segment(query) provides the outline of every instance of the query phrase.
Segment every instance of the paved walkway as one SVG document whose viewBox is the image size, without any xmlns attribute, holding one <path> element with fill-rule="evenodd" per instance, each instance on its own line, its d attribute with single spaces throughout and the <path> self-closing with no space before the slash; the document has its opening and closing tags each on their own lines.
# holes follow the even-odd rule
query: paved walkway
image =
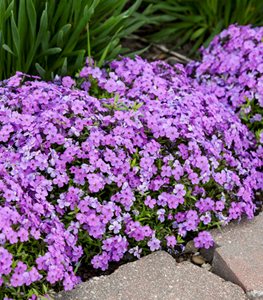
<svg viewBox="0 0 263 300">
<path fill-rule="evenodd" d="M 212 231 L 212 234 L 217 245 L 215 248 L 209 251 L 202 251 L 202 253 L 208 260 L 212 260 L 212 266 L 213 272 L 225 279 L 237 284 L 244 289 L 250 299 L 263 299 L 263 213 L 262 213 L 251 221 L 245 220 L 237 224 L 231 224 L 220 231 L 216 230 Z"/>
<path fill-rule="evenodd" d="M 189 262 L 176 263 L 172 256 L 163 251 L 159 251 L 141 259 L 141 260 L 124 265 L 111 274 L 112 275 L 96 277 L 78 286 L 75 290 L 57 295 L 56 299 L 67 300 L 186 300 L 232 300 L 255 299 L 263 299 L 263 212 L 252 221 L 244 221 L 240 224 L 232 224 L 226 227 L 222 231 L 214 230 L 212 233 L 216 242 L 216 247 L 209 251 L 202 251 L 202 255 L 211 262 L 214 274 Z"/>
</svg>

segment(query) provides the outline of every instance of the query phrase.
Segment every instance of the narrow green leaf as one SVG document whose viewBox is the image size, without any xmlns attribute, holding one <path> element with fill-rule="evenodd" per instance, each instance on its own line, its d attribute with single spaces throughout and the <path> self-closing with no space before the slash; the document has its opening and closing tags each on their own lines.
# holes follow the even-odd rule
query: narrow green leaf
<svg viewBox="0 0 263 300">
<path fill-rule="evenodd" d="M 3 28 L 4 30 L 4 19 L 6 8 L 5 1 L 0 1 L 0 32 L 1 32 Z"/>
<path fill-rule="evenodd" d="M 2 48 L 11 54 L 11 55 L 16 56 L 14 52 L 12 51 L 8 45 L 4 44 L 3 44 Z"/>
<path fill-rule="evenodd" d="M 67 36 L 69 32 L 72 27 L 72 24 L 64 24 L 66 25 L 62 26 L 60 30 L 58 30 L 58 32 L 54 34 L 50 41 L 50 45 L 55 46 L 57 46 L 63 48 L 65 43 L 67 42 Z"/>
<path fill-rule="evenodd" d="M 57 24 L 58 20 L 64 15 L 65 16 L 67 16 L 67 12 L 65 10 L 68 6 L 67 4 L 68 0 L 59 0 L 61 1 L 57 1 L 57 4 L 55 14 L 52 19 L 52 22 L 54 25 Z M 70 2 L 69 5 L 70 5 L 72 1 L 68 1 Z M 63 25 L 65 24 L 64 22 Z M 61 22 L 63 22 L 62 20 Z"/>
<path fill-rule="evenodd" d="M 46 72 L 44 68 L 39 65 L 41 64 L 37 63 L 35 65 L 37 71 L 42 78 L 44 78 L 46 74 Z"/>
<path fill-rule="evenodd" d="M 38 58 L 42 56 L 47 56 L 57 54 L 61 52 L 62 50 L 62 49 L 58 47 L 53 47 L 55 48 L 50 48 L 42 52 L 38 57 Z"/>
<path fill-rule="evenodd" d="M 136 55 L 140 55 L 147 51 L 151 46 L 152 45 L 148 45 L 148 46 L 142 49 L 135 51 L 126 53 L 127 56 L 131 57 L 135 57 Z"/>
<path fill-rule="evenodd" d="M 45 9 L 42 14 L 40 20 L 40 24 L 38 33 L 37 35 L 36 46 L 37 48 L 39 44 L 44 42 L 42 41 L 47 39 L 45 37 L 47 33 L 48 21 L 48 15 L 47 11 L 48 7 L 46 2 Z"/>
<path fill-rule="evenodd" d="M 26 10 L 25 1 L 27 0 L 21 0 L 19 1 L 18 16 L 18 30 L 21 41 L 22 40 L 24 39 L 27 33 L 27 19 Z"/>
<path fill-rule="evenodd" d="M 61 70 L 61 75 L 66 75 L 67 73 L 67 66 L 68 62 L 67 64 L 67 58 L 65 58 L 63 62 L 63 64 Z"/>
<path fill-rule="evenodd" d="M 102 66 L 109 51 L 110 47 L 114 46 L 114 42 L 116 42 L 116 39 L 118 35 L 119 31 L 123 30 L 121 29 L 123 28 L 119 28 L 119 29 L 112 38 L 111 40 L 105 48 L 102 54 L 98 63 L 99 68 L 100 67 Z"/>
<path fill-rule="evenodd" d="M 202 35 L 204 34 L 204 32 L 208 29 L 204 28 L 200 28 L 194 32 L 191 36 L 191 40 L 194 40 L 198 38 Z"/>
<path fill-rule="evenodd" d="M 11 13 L 11 24 L 12 38 L 15 48 L 15 52 L 18 58 L 19 61 L 20 59 L 20 38 L 17 26 L 15 22 L 13 11 Z"/>
<path fill-rule="evenodd" d="M 88 23 L 86 28 L 87 32 L 87 45 L 88 57 L 91 58 L 91 51 L 90 36 L 89 23 Z"/>
<path fill-rule="evenodd" d="M 27 0 L 26 3 L 27 14 L 30 26 L 30 31 L 32 36 L 32 40 L 34 40 L 36 35 L 36 23 L 37 17 L 35 8 L 34 4 L 32 0 Z"/>
<path fill-rule="evenodd" d="M 83 65 L 84 59 L 86 52 L 85 50 L 80 50 L 74 65 L 74 69 L 77 70 L 79 70 Z"/>
<path fill-rule="evenodd" d="M 4 22 L 11 16 L 14 6 L 14 1 L 15 0 L 11 1 L 9 5 L 5 11 L 4 18 Z"/>
<path fill-rule="evenodd" d="M 72 33 L 68 41 L 67 45 L 64 50 L 66 52 L 72 51 L 77 43 L 81 31 L 83 31 L 90 20 L 91 17 L 94 12 L 96 6 L 99 4 L 100 0 L 94 0 L 91 6 L 90 7 L 86 6 L 85 5 L 83 16 L 80 20 L 75 29 Z"/>
</svg>

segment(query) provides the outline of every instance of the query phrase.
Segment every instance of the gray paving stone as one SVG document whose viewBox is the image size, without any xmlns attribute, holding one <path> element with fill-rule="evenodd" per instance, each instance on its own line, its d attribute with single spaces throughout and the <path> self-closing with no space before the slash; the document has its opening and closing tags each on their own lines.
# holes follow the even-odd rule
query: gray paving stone
<svg viewBox="0 0 263 300">
<path fill-rule="evenodd" d="M 216 230 L 211 232 L 216 243 L 216 247 L 209 251 L 202 251 L 202 255 L 208 259 L 212 259 L 212 271 L 225 279 L 237 284 L 245 290 L 250 299 L 263 299 L 263 213 L 259 214 L 253 221 L 244 220 L 238 224 L 231 224 L 223 228 L 222 231 Z"/>
<path fill-rule="evenodd" d="M 208 271 L 196 266 L 189 262 L 185 262 L 178 264 L 170 255 L 163 251 L 159 251 L 134 262 L 122 266 L 110 275 L 93 278 L 87 282 L 80 285 L 74 290 L 69 292 L 60 294 L 56 299 L 71 300 L 242 300 L 247 298 L 242 289 L 230 282 L 225 281 L 221 278 Z"/>
</svg>

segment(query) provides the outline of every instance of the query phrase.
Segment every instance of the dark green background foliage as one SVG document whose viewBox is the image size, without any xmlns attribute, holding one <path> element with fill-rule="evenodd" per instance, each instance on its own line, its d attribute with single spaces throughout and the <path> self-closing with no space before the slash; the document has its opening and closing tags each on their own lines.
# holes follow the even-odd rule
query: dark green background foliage
<svg viewBox="0 0 263 300">
<path fill-rule="evenodd" d="M 135 1 L 119 0 L 51 0 L 44 1 L 40 0 L 0 0 L 0 80 L 14 74 L 17 70 L 29 73 L 38 73 L 45 78 L 49 78 L 52 74 L 74 74 L 80 67 L 83 63 L 84 57 L 91 54 L 96 60 L 101 62 L 105 59 L 109 60 L 115 57 L 123 51 L 120 44 L 120 39 L 129 34 L 140 27 L 144 22 L 133 14 L 141 4 L 141 0 Z"/>
<path fill-rule="evenodd" d="M 149 41 L 168 43 L 171 48 L 178 49 L 187 45 L 185 54 L 190 56 L 197 53 L 196 51 L 202 44 L 206 46 L 215 35 L 232 23 L 262 25 L 263 21 L 263 0 L 58 0 L 0 0 L 0 80 L 9 77 L 19 70 L 31 74 L 39 74 L 45 78 L 50 78 L 56 74 L 65 75 L 73 75 L 80 69 L 86 56 L 91 56 L 96 60 L 98 65 L 102 65 L 104 61 L 109 61 L 121 54 L 127 53 L 128 49 L 121 48 L 121 39 L 135 32 L 140 35 L 146 36 Z"/>
<path fill-rule="evenodd" d="M 153 24 L 152 33 L 149 37 L 151 41 L 160 42 L 167 41 L 171 42 L 178 48 L 187 43 L 191 43 L 190 51 L 190 55 L 194 54 L 201 45 L 207 46 L 213 37 L 231 24 L 236 23 L 243 25 L 248 24 L 259 25 L 263 24 L 263 0 L 144 0 L 144 16 L 148 18 L 148 22 Z"/>
</svg>

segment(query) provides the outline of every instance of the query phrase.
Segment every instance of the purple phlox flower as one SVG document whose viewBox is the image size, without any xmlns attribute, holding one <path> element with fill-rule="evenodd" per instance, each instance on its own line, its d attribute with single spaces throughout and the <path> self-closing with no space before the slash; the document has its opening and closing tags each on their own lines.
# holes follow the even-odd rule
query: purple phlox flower
<svg viewBox="0 0 263 300">
<path fill-rule="evenodd" d="M 147 244 L 151 251 L 155 251 L 160 249 L 161 247 L 161 241 L 158 239 L 154 237 L 152 237 L 150 241 L 149 240 Z"/>
<path fill-rule="evenodd" d="M 176 244 L 177 243 L 176 238 L 175 236 L 166 236 L 167 246 L 173 248 Z"/>
</svg>

